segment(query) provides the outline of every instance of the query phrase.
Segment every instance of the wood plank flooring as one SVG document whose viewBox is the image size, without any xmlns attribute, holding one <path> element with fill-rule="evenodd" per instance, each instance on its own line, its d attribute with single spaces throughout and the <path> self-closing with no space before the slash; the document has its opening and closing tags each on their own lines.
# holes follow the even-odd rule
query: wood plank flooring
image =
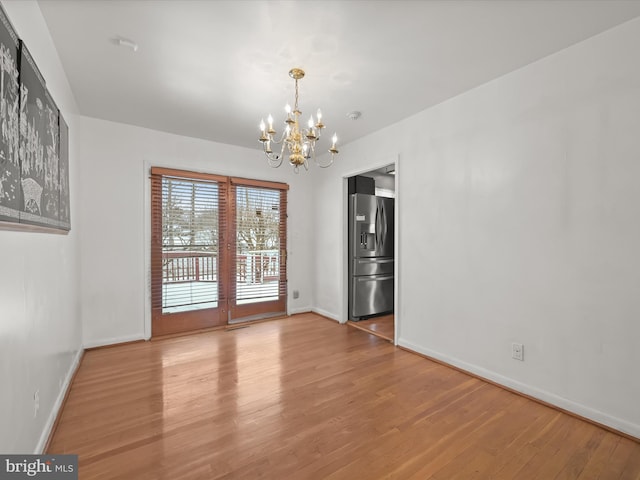
<svg viewBox="0 0 640 480">
<path fill-rule="evenodd" d="M 394 314 L 386 315 L 372 318 L 367 320 L 353 321 L 348 321 L 347 324 L 353 327 L 370 333 L 393 343 L 395 334 L 394 329 Z"/>
<path fill-rule="evenodd" d="M 475 479 L 640 479 L 640 444 L 395 347 L 387 341 L 308 313 L 228 331 L 219 331 L 87 351 L 74 381 L 49 452 L 78 454 L 80 479 L 334 479 L 365 480 L 386 478 L 430 480 Z"/>
</svg>

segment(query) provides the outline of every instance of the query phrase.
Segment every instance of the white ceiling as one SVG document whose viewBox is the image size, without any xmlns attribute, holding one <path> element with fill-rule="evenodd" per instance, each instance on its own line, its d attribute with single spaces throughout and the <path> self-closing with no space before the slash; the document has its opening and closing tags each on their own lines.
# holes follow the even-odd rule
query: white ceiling
<svg viewBox="0 0 640 480">
<path fill-rule="evenodd" d="M 257 125 L 271 111 L 279 127 L 285 103 L 293 103 L 293 81 L 287 76 L 290 67 L 302 67 L 308 74 L 300 83 L 300 106 L 305 118 L 321 106 L 329 137 L 335 130 L 343 144 L 374 131 L 481 84 L 640 15 L 640 1 L 591 0 L 409 1 L 295 1 L 83 0 L 42 0 L 38 1 L 67 74 L 79 108 L 84 115 L 252 148 L 260 148 Z M 137 52 L 114 45 L 118 36 L 140 44 Z M 345 115 L 354 109 L 363 113 L 356 122 Z"/>
</svg>

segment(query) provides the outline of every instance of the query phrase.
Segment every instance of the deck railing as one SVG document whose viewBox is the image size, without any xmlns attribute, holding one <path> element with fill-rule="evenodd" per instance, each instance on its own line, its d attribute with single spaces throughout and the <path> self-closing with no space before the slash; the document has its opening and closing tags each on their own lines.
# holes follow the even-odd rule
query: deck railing
<svg viewBox="0 0 640 480">
<path fill-rule="evenodd" d="M 217 254 L 215 253 L 192 251 L 182 251 L 178 252 L 163 252 L 163 283 L 204 282 L 217 282 L 218 269 Z"/>
<path fill-rule="evenodd" d="M 236 263 L 237 283 L 262 283 L 279 279 L 279 250 L 263 250 L 261 251 L 251 251 L 238 255 Z"/>
<path fill-rule="evenodd" d="M 217 253 L 213 253 L 197 251 L 181 251 L 177 252 L 163 252 L 163 283 L 206 282 L 218 282 L 218 262 Z M 260 283 L 277 280 L 279 276 L 279 250 L 269 250 L 267 251 L 250 251 L 236 256 L 236 282 L 241 283 Z"/>
</svg>

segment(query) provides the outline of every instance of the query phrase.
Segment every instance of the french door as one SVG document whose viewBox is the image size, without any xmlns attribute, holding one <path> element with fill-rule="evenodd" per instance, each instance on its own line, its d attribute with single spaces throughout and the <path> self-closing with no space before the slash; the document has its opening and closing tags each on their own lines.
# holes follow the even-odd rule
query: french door
<svg viewBox="0 0 640 480">
<path fill-rule="evenodd" d="M 213 327 L 285 312 L 287 291 L 286 272 L 286 195 L 288 186 L 284 184 L 153 167 L 151 171 L 152 218 L 151 275 L 152 335 L 156 336 Z"/>
<path fill-rule="evenodd" d="M 286 272 L 286 188 L 276 188 L 280 184 L 236 178 L 231 178 L 230 193 L 230 235 L 231 276 L 229 302 L 229 322 L 255 318 L 278 313 L 285 312 L 287 291 Z"/>
</svg>

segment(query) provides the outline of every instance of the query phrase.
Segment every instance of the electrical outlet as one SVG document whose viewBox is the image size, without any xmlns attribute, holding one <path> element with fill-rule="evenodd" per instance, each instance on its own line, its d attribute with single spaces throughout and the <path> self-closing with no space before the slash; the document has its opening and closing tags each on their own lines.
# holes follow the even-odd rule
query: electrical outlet
<svg viewBox="0 0 640 480">
<path fill-rule="evenodd" d="M 34 393 L 34 418 L 37 416 L 40 406 L 39 390 L 36 390 Z"/>
<path fill-rule="evenodd" d="M 299 290 L 293 290 L 293 299 L 298 299 L 299 297 Z"/>
<path fill-rule="evenodd" d="M 524 359 L 524 348 L 523 344 L 517 343 L 512 343 L 512 358 L 521 361 L 525 360 Z"/>
</svg>

